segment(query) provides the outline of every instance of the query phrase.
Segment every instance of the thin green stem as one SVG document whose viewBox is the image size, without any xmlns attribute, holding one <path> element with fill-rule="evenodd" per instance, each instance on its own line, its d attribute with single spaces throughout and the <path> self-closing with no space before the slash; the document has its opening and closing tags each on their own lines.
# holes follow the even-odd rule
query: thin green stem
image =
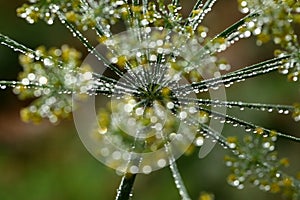
<svg viewBox="0 0 300 200">
<path fill-rule="evenodd" d="M 226 38 L 231 34 L 237 31 L 239 28 L 240 27 L 245 25 L 247 21 L 256 17 L 260 14 L 257 13 L 252 13 L 248 15 L 238 21 L 220 33 L 215 37 L 211 40 L 213 40 L 217 38 L 223 37 Z"/>
<path fill-rule="evenodd" d="M 230 85 L 236 82 L 243 81 L 246 79 L 252 78 L 260 75 L 269 73 L 278 69 L 278 67 L 282 65 L 284 61 L 284 60 L 288 59 L 293 55 L 288 55 L 279 58 L 275 58 L 258 63 L 226 74 L 220 77 L 213 78 L 207 79 L 204 80 L 199 82 L 181 86 L 177 88 L 177 91 L 183 91 L 184 93 L 188 93 L 195 89 L 201 90 L 216 87 L 224 84 L 225 86 L 229 84 Z"/>
<path fill-rule="evenodd" d="M 13 40 L 7 36 L 0 33 L 0 44 L 3 45 L 4 45 L 14 50 L 14 51 L 22 53 L 22 54 L 31 53 L 34 55 L 35 55 L 35 51 L 34 51 L 19 43 L 14 40 Z"/>
<path fill-rule="evenodd" d="M 177 188 L 182 199 L 183 200 L 191 200 L 191 198 L 190 198 L 186 189 L 184 183 L 180 174 L 177 167 L 176 162 L 174 159 L 171 163 L 170 161 L 170 167 L 172 174 L 173 177 Z"/>
<path fill-rule="evenodd" d="M 191 18 L 193 15 L 193 11 L 195 11 L 201 8 L 203 1 L 204 0 L 197 0 L 197 1 L 194 6 L 191 12 L 190 13 L 188 18 Z M 184 25 L 187 25 L 187 21 L 186 24 Z"/>
<path fill-rule="evenodd" d="M 0 86 L 5 87 L 3 86 L 12 87 L 22 86 L 26 88 L 32 88 L 36 89 L 40 88 L 43 89 L 47 88 L 49 89 L 53 89 L 53 86 L 51 85 L 44 85 L 37 83 L 31 83 L 33 82 L 26 84 L 25 84 L 19 81 L 6 81 L 0 80 Z M 2 89 L 4 89 L 3 87 Z"/>
<path fill-rule="evenodd" d="M 253 133 L 261 135 L 265 137 L 267 137 L 273 134 L 286 139 L 297 142 L 300 142 L 300 138 L 295 136 L 289 135 L 282 133 L 270 130 L 243 120 L 227 115 L 214 111 L 201 107 L 198 108 L 198 109 L 206 112 L 212 117 L 216 117 L 222 120 L 226 120 L 224 122 L 231 124 L 234 126 L 235 124 L 245 128 L 245 130 L 253 131 Z"/>
<path fill-rule="evenodd" d="M 216 2 L 218 0 L 207 0 L 201 9 L 202 9 L 202 12 L 200 13 L 199 14 L 195 19 L 194 17 L 194 20 L 187 24 L 185 25 L 189 25 L 193 27 L 193 30 L 197 30 L 196 29 L 200 23 L 201 23 L 204 18 L 208 13 Z M 201 4 L 199 1 L 200 4 L 199 7 Z"/>
<path fill-rule="evenodd" d="M 132 195 L 133 185 L 137 174 L 126 173 L 122 178 L 121 182 L 117 191 L 117 195 L 115 199 L 116 200 L 128 200 L 130 199 Z"/>
<path fill-rule="evenodd" d="M 191 200 L 191 198 L 190 198 L 187 190 L 184 183 L 179 171 L 177 167 L 176 160 L 174 157 L 170 144 L 163 134 L 161 134 L 161 136 L 163 139 L 165 143 L 164 145 L 166 153 L 168 154 L 168 158 L 170 166 L 169 166 L 172 173 L 172 174 L 176 187 L 178 190 L 182 200 Z"/>
<path fill-rule="evenodd" d="M 208 99 L 200 99 L 184 97 L 178 97 L 178 100 L 180 100 L 180 103 L 187 104 L 192 103 L 196 103 L 197 105 L 214 106 L 219 106 L 219 107 L 223 106 L 229 108 L 237 107 L 243 110 L 244 108 L 260 110 L 261 111 L 266 111 L 271 112 L 276 109 L 279 113 L 287 114 L 290 112 L 294 111 L 294 106 L 288 105 L 269 104 L 257 103 L 249 103 L 238 101 L 224 101 Z"/>
</svg>

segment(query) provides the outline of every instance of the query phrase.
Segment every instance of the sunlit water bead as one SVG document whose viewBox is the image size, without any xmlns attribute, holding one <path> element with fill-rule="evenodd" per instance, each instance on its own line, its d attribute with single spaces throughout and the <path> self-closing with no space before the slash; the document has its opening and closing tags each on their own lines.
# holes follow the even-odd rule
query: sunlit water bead
<svg viewBox="0 0 300 200">
<path fill-rule="evenodd" d="M 194 143 L 197 147 L 201 147 L 204 143 L 204 137 L 200 136 L 199 135 L 196 139 L 195 137 Z"/>
<path fill-rule="evenodd" d="M 278 68 L 279 73 L 284 74 L 284 75 L 289 73 L 290 64 L 288 63 L 284 65 L 283 65 Z"/>
<path fill-rule="evenodd" d="M 288 75 L 288 80 L 295 82 L 299 81 L 299 79 L 300 75 L 298 71 L 294 72 L 293 72 L 289 74 Z"/>
<path fill-rule="evenodd" d="M 34 6 L 24 6 L 21 8 L 17 9 L 17 13 L 20 17 L 25 19 L 28 23 L 32 24 L 38 20 L 39 16 L 39 8 Z"/>
<path fill-rule="evenodd" d="M 247 28 L 241 28 L 243 29 L 239 30 L 240 34 L 239 36 L 241 39 L 244 38 L 248 38 L 252 35 L 251 31 L 246 29 Z"/>
<path fill-rule="evenodd" d="M 54 64 L 53 60 L 50 58 L 44 58 L 43 61 L 43 63 L 45 67 L 49 67 L 49 68 L 53 66 Z"/>
<path fill-rule="evenodd" d="M 4 89 L 3 90 L 7 88 L 7 86 L 3 84 L 0 84 L 0 89 Z"/>
<path fill-rule="evenodd" d="M 244 0 L 238 2 L 240 2 L 239 6 L 240 4 L 240 8 L 241 12 L 245 14 L 249 12 L 251 10 L 246 6 L 248 6 L 248 2 Z"/>
<path fill-rule="evenodd" d="M 49 7 L 51 13 L 57 13 L 60 8 L 60 6 L 56 4 L 50 4 Z"/>
<path fill-rule="evenodd" d="M 245 179 L 243 176 L 239 177 L 234 174 L 232 174 L 227 177 L 227 182 L 234 187 L 236 187 L 238 189 L 242 189 L 244 188 L 244 184 L 243 183 Z"/>
</svg>

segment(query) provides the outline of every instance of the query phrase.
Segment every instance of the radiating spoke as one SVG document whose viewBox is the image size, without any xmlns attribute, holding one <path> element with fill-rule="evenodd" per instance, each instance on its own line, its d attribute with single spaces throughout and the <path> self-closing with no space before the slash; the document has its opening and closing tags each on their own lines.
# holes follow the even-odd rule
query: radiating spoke
<svg viewBox="0 0 300 200">
<path fill-rule="evenodd" d="M 231 72 L 216 78 L 207 79 L 197 83 L 194 83 L 179 87 L 176 92 L 180 95 L 181 94 L 187 94 L 193 91 L 193 90 L 198 93 L 199 92 L 207 91 L 209 89 L 213 89 L 217 88 L 222 85 L 225 85 L 225 87 L 228 87 L 233 84 L 237 82 L 245 81 L 246 79 L 269 73 L 278 70 L 278 68 L 284 64 L 284 61 L 290 57 L 290 55 L 288 55 L 283 57 L 271 59 L 260 63 Z"/>
</svg>

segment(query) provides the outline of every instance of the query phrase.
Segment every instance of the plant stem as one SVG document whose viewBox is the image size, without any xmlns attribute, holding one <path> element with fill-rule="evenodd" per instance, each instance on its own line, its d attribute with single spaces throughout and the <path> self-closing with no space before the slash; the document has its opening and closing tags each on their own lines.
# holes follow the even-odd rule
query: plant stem
<svg viewBox="0 0 300 200">
<path fill-rule="evenodd" d="M 117 191 L 117 195 L 115 200 L 129 200 L 131 196 L 133 186 L 136 176 L 136 174 L 126 173 L 122 178 L 121 182 Z"/>
<path fill-rule="evenodd" d="M 181 176 L 177 167 L 176 162 L 173 156 L 172 157 L 170 160 L 170 167 L 172 174 L 173 177 L 175 182 L 176 188 L 177 188 L 182 199 L 183 200 L 191 200 L 188 193 Z"/>
</svg>

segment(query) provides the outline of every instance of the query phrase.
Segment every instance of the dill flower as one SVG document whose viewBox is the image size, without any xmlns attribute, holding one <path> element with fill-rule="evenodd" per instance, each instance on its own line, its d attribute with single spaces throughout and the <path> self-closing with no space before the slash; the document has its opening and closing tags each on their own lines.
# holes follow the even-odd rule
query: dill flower
<svg viewBox="0 0 300 200">
<path fill-rule="evenodd" d="M 240 10 L 245 16 L 212 38 L 207 37 L 209 28 L 201 25 L 202 21 L 212 9 L 217 0 L 197 1 L 187 17 L 183 16 L 181 2 L 177 0 L 169 2 L 163 0 L 151 1 L 128 0 L 98 1 L 89 0 L 59 1 L 31 0 L 16 11 L 19 16 L 31 24 L 43 19 L 49 26 L 57 20 L 67 27 L 71 32 L 88 50 L 89 54 L 82 62 L 80 53 L 74 49 L 67 46 L 47 50 L 43 47 L 32 50 L 0 33 L 0 43 L 21 52 L 20 61 L 25 71 L 20 73 L 18 81 L 0 81 L 0 86 L 3 90 L 9 85 L 21 99 L 34 98 L 32 104 L 22 110 L 21 115 L 24 121 L 38 122 L 45 117 L 55 124 L 62 118 L 69 117 L 73 105 L 75 123 L 81 139 L 91 153 L 100 161 L 124 175 L 116 199 L 128 199 L 131 194 L 131 188 L 137 173 L 148 174 L 155 170 L 169 166 L 182 199 L 190 199 L 176 165 L 176 159 L 183 154 L 188 154 L 193 149 L 200 147 L 199 158 L 207 155 L 216 143 L 229 150 L 231 155 L 225 158 L 225 162 L 232 172 L 228 177 L 229 184 L 240 189 L 244 189 L 244 184 L 247 180 L 262 190 L 276 193 L 282 191 L 287 196 L 293 199 L 299 198 L 300 184 L 298 180 L 282 172 L 280 168 L 287 165 L 287 160 L 278 159 L 275 149 L 276 138 L 285 138 L 299 143 L 300 138 L 263 127 L 227 114 L 226 109 L 237 108 L 241 110 L 248 109 L 270 112 L 275 111 L 281 114 L 290 114 L 298 122 L 300 118 L 299 105 L 283 105 L 226 100 L 225 88 L 254 77 L 278 71 L 287 76 L 288 81 L 299 82 L 300 61 L 299 44 L 294 25 L 299 24 L 300 2 L 292 0 L 238 0 Z M 274 53 L 274 58 L 228 72 L 231 68 L 230 64 L 216 56 L 239 41 L 250 37 L 256 37 L 258 46 L 271 41 L 278 46 Z M 246 135 L 243 141 L 220 134 L 224 124 L 242 127 Z M 94 110 L 97 96 L 103 95 L 109 103 L 98 110 Z M 117 24 L 123 24 L 126 28 L 125 32 L 115 33 L 111 30 Z M 99 44 L 92 44 L 88 35 L 93 30 Z M 213 199 L 212 195 L 203 195 L 200 199 Z"/>
</svg>

